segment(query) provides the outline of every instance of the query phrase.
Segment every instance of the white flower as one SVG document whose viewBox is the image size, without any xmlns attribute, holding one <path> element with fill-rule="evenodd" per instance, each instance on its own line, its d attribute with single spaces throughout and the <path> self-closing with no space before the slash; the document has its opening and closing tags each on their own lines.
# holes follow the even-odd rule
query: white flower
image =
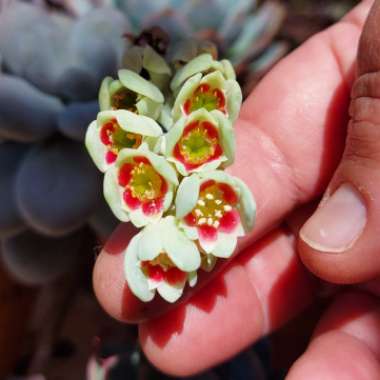
<svg viewBox="0 0 380 380">
<path fill-rule="evenodd" d="M 118 79 L 114 80 L 110 77 L 106 77 L 102 82 L 99 93 L 99 104 L 101 110 L 111 110 L 124 109 L 156 119 L 159 117 L 164 99 L 164 97 L 160 90 L 153 84 L 136 73 L 130 70 L 123 69 L 118 71 Z"/>
<path fill-rule="evenodd" d="M 235 80 L 236 78 L 235 72 L 230 62 L 226 59 L 219 61 L 213 59 L 212 55 L 208 53 L 204 53 L 199 55 L 191 60 L 185 65 L 178 70 L 172 80 L 171 84 L 171 88 L 173 92 L 177 90 L 185 81 L 194 75 L 199 73 L 206 74 L 211 72 L 218 71 L 223 75 L 225 79 L 230 80 Z"/>
<path fill-rule="evenodd" d="M 183 231 L 179 229 L 173 216 L 168 216 L 146 227 L 130 241 L 125 253 L 124 264 L 124 269 L 127 282 L 130 289 L 136 297 L 145 302 L 151 301 L 154 298 L 156 290 L 167 302 L 175 302 L 182 294 L 187 281 L 189 282 L 190 286 L 194 286 L 197 280 L 196 270 L 201 266 L 201 256 L 195 243 L 186 237 Z"/>
<path fill-rule="evenodd" d="M 169 164 L 165 158 L 156 154 L 151 152 L 145 142 L 137 149 L 124 149 L 119 152 L 118 158 L 114 166 L 107 171 L 104 178 L 104 195 L 115 216 L 122 221 L 130 221 L 137 227 L 142 227 L 161 218 L 163 214 L 172 204 L 174 190 L 178 183 L 177 175 L 173 167 Z"/>
<path fill-rule="evenodd" d="M 192 113 L 188 116 L 182 116 L 164 137 L 165 141 L 164 147 L 165 151 L 165 155 L 169 161 L 173 162 L 181 175 L 186 176 L 194 172 L 200 172 L 214 170 L 220 166 L 226 167 L 232 163 L 234 159 L 235 141 L 232 124 L 221 111 L 215 110 L 209 112 L 202 108 Z"/>
<path fill-rule="evenodd" d="M 252 229 L 254 223 L 256 206 L 252 195 L 249 189 L 241 180 L 222 171 L 213 171 L 213 172 L 194 174 L 183 179 L 178 189 L 175 202 L 176 210 L 176 217 L 180 220 L 180 224 L 189 238 L 198 241 L 203 252 L 221 258 L 227 258 L 231 256 L 236 247 L 238 237 L 243 236 Z"/>
<path fill-rule="evenodd" d="M 125 148 L 137 149 L 144 141 L 153 147 L 157 140 L 162 134 L 162 130 L 158 124 L 152 119 L 148 117 L 139 115 L 126 110 L 118 110 L 116 111 L 104 111 L 99 113 L 96 120 L 91 123 L 88 128 L 85 139 L 85 144 L 91 157 L 99 169 L 104 172 L 115 162 L 120 151 Z"/>
<path fill-rule="evenodd" d="M 174 103 L 172 113 L 174 121 L 178 120 L 183 115 L 187 115 L 199 109 L 204 108 L 209 111 L 218 110 L 223 113 L 233 122 L 237 119 L 240 109 L 242 101 L 242 93 L 239 85 L 236 80 L 230 79 L 226 79 L 220 71 L 214 71 L 206 75 L 198 73 L 189 78 L 180 89 Z"/>
</svg>

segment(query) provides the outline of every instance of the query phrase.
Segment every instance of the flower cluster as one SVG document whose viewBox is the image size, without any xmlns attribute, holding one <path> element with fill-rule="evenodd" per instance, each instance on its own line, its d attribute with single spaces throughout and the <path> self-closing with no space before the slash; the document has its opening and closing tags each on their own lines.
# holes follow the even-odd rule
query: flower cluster
<svg viewBox="0 0 380 380">
<path fill-rule="evenodd" d="M 124 271 L 130 290 L 144 302 L 152 301 L 157 291 L 167 302 L 175 302 L 182 294 L 187 282 L 191 287 L 196 284 L 198 270 L 211 271 L 217 260 L 229 258 L 236 248 L 237 239 L 252 229 L 255 217 L 255 203 L 250 191 L 242 181 L 226 173 L 224 169 L 233 163 L 235 150 L 234 122 L 238 115 L 242 100 L 242 94 L 232 66 L 228 60 L 217 61 L 211 54 L 203 53 L 176 69 L 151 47 L 137 48 L 136 52 L 125 57 L 125 69 L 119 70 L 117 79 L 106 77 L 101 86 L 99 95 L 100 113 L 88 128 L 85 141 L 88 150 L 97 167 L 104 173 L 104 195 L 112 211 L 120 221 L 131 222 L 142 230 L 132 239 L 125 252 Z"/>
</svg>

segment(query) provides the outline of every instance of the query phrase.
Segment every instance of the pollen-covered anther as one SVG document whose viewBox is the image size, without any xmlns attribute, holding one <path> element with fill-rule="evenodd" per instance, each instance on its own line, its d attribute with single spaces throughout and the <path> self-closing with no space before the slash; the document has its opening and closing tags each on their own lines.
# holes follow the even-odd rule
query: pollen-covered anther
<svg viewBox="0 0 380 380">
<path fill-rule="evenodd" d="M 222 183 L 218 183 L 214 181 L 207 181 L 201 186 L 201 190 L 195 207 L 189 215 L 187 215 L 186 219 L 189 224 L 203 228 L 218 229 L 222 225 L 228 229 L 230 228 L 229 224 L 234 223 L 235 218 L 230 215 L 234 208 L 237 202 L 237 197 L 233 189 L 229 185 Z"/>
</svg>

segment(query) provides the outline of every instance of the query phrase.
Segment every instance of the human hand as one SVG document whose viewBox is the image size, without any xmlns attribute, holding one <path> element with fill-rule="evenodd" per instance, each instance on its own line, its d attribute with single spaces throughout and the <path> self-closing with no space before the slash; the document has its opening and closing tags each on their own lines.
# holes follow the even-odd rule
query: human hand
<svg viewBox="0 0 380 380">
<path fill-rule="evenodd" d="M 124 281 L 122 252 L 132 235 L 131 226 L 120 225 L 98 258 L 94 272 L 94 287 L 100 302 L 109 313 L 118 319 L 131 322 L 140 322 L 139 326 L 141 346 L 150 360 L 161 370 L 178 375 L 188 375 L 202 370 L 227 358 L 262 336 L 277 328 L 295 315 L 312 301 L 316 293 L 315 281 L 298 261 L 296 253 L 296 234 L 283 226 L 279 227 L 293 210 L 318 198 L 326 187 L 338 164 L 344 149 L 349 97 L 355 74 L 354 64 L 360 34 L 371 3 L 367 1 L 361 4 L 340 23 L 314 37 L 282 61 L 260 84 L 245 102 L 237 126 L 237 158 L 230 172 L 238 174 L 251 188 L 258 204 L 257 223 L 253 234 L 246 239 L 241 248 L 245 250 L 218 273 L 211 283 L 204 287 L 207 277 L 201 280 L 194 296 L 172 310 L 167 310 L 171 305 L 153 301 L 150 305 L 141 303 L 132 296 Z M 156 312 L 166 313 L 159 318 L 149 319 Z M 360 148 L 363 143 L 356 139 L 354 143 Z M 315 269 L 301 254 L 310 269 Z M 308 251 L 301 242 L 302 253 Z M 295 371 L 288 376 L 300 376 Z M 347 360 L 346 367 L 355 363 Z"/>
</svg>

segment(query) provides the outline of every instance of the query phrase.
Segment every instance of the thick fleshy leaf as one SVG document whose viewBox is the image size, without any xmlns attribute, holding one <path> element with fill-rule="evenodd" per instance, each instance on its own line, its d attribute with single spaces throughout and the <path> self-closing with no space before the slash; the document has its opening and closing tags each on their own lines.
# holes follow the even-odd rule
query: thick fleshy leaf
<svg viewBox="0 0 380 380">
<path fill-rule="evenodd" d="M 114 75 L 119 65 L 122 54 L 125 46 L 125 42 L 122 36 L 131 30 L 130 26 L 126 18 L 121 12 L 114 8 L 108 7 L 100 7 L 91 11 L 80 18 L 73 26 L 70 36 L 69 48 L 73 51 L 77 59 L 79 67 L 85 68 L 94 74 L 97 80 L 102 78 L 107 75 Z"/>
<path fill-rule="evenodd" d="M 199 195 L 200 181 L 198 175 L 193 175 L 184 178 L 181 182 L 178 188 L 175 201 L 176 213 L 177 218 L 182 218 L 188 214 L 196 205 L 197 200 Z"/>
<path fill-rule="evenodd" d="M 195 243 L 187 238 L 183 232 L 179 230 L 175 222 L 175 217 L 169 216 L 161 221 L 162 227 L 162 236 L 163 246 L 165 251 L 176 266 L 183 271 L 190 272 L 198 269 L 201 261 L 199 252 Z"/>
<path fill-rule="evenodd" d="M 33 286 L 46 284 L 56 279 L 71 269 L 76 262 L 75 258 L 79 253 L 80 246 L 83 239 L 83 231 L 60 238 L 50 238 L 39 235 L 31 231 L 27 231 L 14 237 L 3 240 L 1 247 L 2 258 L 5 266 L 10 273 L 20 282 L 24 284 Z"/>
<path fill-rule="evenodd" d="M 13 1 L 0 13 L 0 50 L 4 59 L 4 63 L 11 73 L 22 77 L 34 84 L 42 90 L 56 95 L 60 93 L 57 83 L 57 79 L 68 66 L 73 59 L 71 52 L 67 48 L 68 35 L 74 22 L 71 18 L 64 16 L 51 17 L 50 14 L 43 9 L 27 2 Z"/>
<path fill-rule="evenodd" d="M 149 289 L 148 281 L 145 276 L 140 267 L 140 263 L 138 259 L 138 243 L 141 236 L 142 235 L 138 234 L 131 239 L 125 252 L 124 261 L 124 271 L 126 279 L 128 283 L 129 288 L 135 296 L 145 302 L 149 302 L 154 298 L 155 292 Z"/>
<path fill-rule="evenodd" d="M 26 82 L 19 78 L 7 75 L 0 75 L 0 136 L 12 140 L 23 142 L 31 142 L 43 139 L 54 133 L 56 126 L 56 121 L 58 114 L 62 111 L 63 107 L 60 101 L 56 98 L 43 93 Z"/>
<path fill-rule="evenodd" d="M 0 143 L 0 213 L 0 237 L 2 238 L 10 236 L 19 232 L 26 227 L 18 209 L 15 196 L 15 178 L 19 165 L 28 149 L 27 145 L 12 143 Z"/>
<path fill-rule="evenodd" d="M 92 101 L 93 102 L 73 103 L 69 104 L 58 116 L 58 127 L 61 132 L 66 136 L 74 140 L 82 142 L 84 140 L 87 128 L 91 121 L 95 119 L 97 114 L 99 111 L 99 106 L 96 101 Z"/>
<path fill-rule="evenodd" d="M 85 223 L 101 196 L 100 177 L 82 146 L 72 142 L 58 141 L 37 146 L 28 152 L 17 174 L 16 183 L 16 196 L 21 213 L 29 225 L 44 234 L 55 236 L 63 235 L 76 229 Z"/>
<path fill-rule="evenodd" d="M 100 77 L 98 80 L 94 73 L 89 72 L 86 68 L 78 67 L 69 67 L 63 71 L 61 75 L 57 78 L 57 86 L 60 90 L 60 95 L 65 98 L 69 99 L 71 101 L 88 101 L 96 99 L 98 89 L 100 82 Z"/>
<path fill-rule="evenodd" d="M 153 84 L 134 72 L 126 69 L 121 69 L 123 70 L 119 70 L 118 75 L 121 82 L 124 86 L 137 93 L 145 96 L 153 100 L 158 103 L 164 103 L 164 97 L 160 90 Z"/>
</svg>

